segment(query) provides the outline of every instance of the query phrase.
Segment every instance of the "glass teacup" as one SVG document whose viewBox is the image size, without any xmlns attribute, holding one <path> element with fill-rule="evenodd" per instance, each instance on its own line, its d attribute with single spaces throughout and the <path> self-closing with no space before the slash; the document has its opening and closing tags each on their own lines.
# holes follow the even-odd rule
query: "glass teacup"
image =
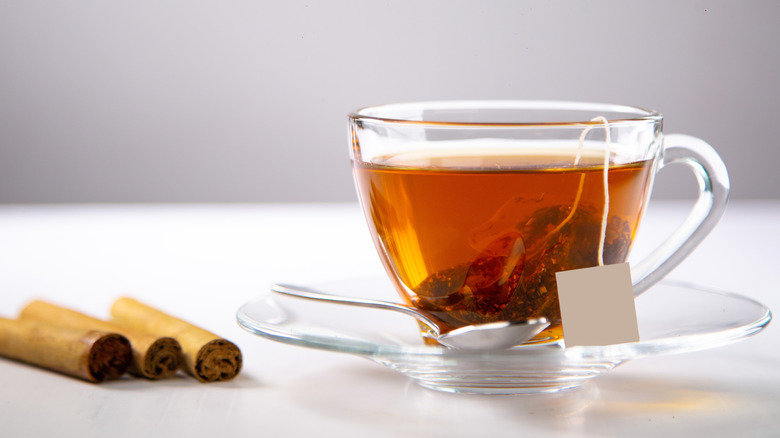
<svg viewBox="0 0 780 438">
<path fill-rule="evenodd" d="M 656 112 L 634 107 L 603 104 L 537 101 L 453 101 L 385 105 L 361 109 L 350 115 L 351 157 L 358 194 L 375 244 L 385 268 L 404 302 L 430 313 L 446 332 L 464 325 L 545 316 L 552 325 L 533 342 L 559 340 L 562 336 L 555 272 L 626 262 L 658 170 L 672 164 L 684 164 L 692 170 L 699 183 L 699 198 L 685 222 L 647 258 L 631 267 L 635 295 L 639 295 L 666 275 L 692 251 L 718 222 L 727 202 L 729 187 L 727 169 L 715 151 L 704 141 L 685 135 L 662 135 L 662 116 Z"/>
</svg>

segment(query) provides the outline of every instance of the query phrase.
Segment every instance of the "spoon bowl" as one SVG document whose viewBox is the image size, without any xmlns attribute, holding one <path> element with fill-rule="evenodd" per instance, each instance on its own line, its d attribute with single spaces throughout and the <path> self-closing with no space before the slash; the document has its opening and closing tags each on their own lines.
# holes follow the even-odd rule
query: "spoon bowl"
<svg viewBox="0 0 780 438">
<path fill-rule="evenodd" d="M 330 302 L 339 304 L 394 311 L 413 317 L 430 329 L 435 340 L 446 347 L 457 349 L 490 351 L 510 348 L 523 343 L 531 339 L 549 326 L 549 322 L 545 317 L 529 318 L 513 321 L 502 321 L 465 326 L 443 334 L 438 324 L 428 315 L 417 309 L 393 302 L 335 295 L 304 287 L 285 284 L 275 284 L 270 287 L 273 292 L 293 297 Z"/>
</svg>

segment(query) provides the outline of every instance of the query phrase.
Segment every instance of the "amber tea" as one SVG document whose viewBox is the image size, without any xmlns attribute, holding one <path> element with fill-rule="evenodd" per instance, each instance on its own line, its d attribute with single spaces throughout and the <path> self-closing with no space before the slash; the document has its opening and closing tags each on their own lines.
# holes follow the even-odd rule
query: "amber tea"
<svg viewBox="0 0 780 438">
<path fill-rule="evenodd" d="M 607 169 L 609 203 L 605 203 L 603 149 L 579 150 L 575 147 L 566 149 L 428 151 L 375 157 L 369 162 L 353 162 L 358 193 L 383 262 L 407 303 L 429 311 L 448 330 L 466 325 L 494 321 L 544 316 L 553 323 L 538 339 L 558 339 L 562 337 L 555 272 L 626 261 L 645 204 L 653 170 L 653 160 L 644 160 L 626 164 L 611 163 Z M 607 204 L 606 227 L 601 226 Z"/>
</svg>

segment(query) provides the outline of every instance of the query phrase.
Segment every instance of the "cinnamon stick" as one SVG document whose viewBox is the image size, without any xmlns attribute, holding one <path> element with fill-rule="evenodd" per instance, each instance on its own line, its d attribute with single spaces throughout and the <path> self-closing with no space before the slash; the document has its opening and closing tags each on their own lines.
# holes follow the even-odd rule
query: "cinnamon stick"
<svg viewBox="0 0 780 438">
<path fill-rule="evenodd" d="M 32 321 L 0 318 L 0 355 L 93 382 L 100 382 L 106 379 L 118 378 L 129 368 L 132 355 L 129 341 L 119 334 L 90 330 L 65 328 Z"/>
<path fill-rule="evenodd" d="M 177 339 L 182 347 L 184 366 L 184 370 L 202 382 L 210 382 L 230 380 L 238 374 L 242 365 L 242 356 L 238 347 L 233 343 L 203 329 L 153 308 L 130 298 L 125 297 L 116 300 L 111 309 L 113 321 L 123 326 Z"/>
<path fill-rule="evenodd" d="M 120 333 L 130 341 L 133 359 L 128 371 L 132 374 L 152 379 L 159 379 L 174 374 L 180 366 L 182 350 L 180 344 L 175 339 L 168 337 L 162 337 L 136 330 L 129 329 L 125 327 L 83 314 L 77 311 L 55 305 L 44 301 L 37 300 L 32 302 L 22 310 L 19 318 L 27 320 L 44 321 L 50 324 L 73 328 L 101 330 L 102 331 Z"/>
</svg>

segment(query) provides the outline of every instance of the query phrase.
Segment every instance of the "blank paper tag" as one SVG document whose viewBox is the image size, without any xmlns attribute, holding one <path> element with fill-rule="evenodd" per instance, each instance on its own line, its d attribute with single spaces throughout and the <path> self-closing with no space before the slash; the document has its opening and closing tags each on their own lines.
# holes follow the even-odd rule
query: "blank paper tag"
<svg viewBox="0 0 780 438">
<path fill-rule="evenodd" d="M 629 263 L 622 263 L 560 272 L 556 273 L 557 284 L 565 346 L 599 346 L 639 341 L 638 326 Z"/>
</svg>

